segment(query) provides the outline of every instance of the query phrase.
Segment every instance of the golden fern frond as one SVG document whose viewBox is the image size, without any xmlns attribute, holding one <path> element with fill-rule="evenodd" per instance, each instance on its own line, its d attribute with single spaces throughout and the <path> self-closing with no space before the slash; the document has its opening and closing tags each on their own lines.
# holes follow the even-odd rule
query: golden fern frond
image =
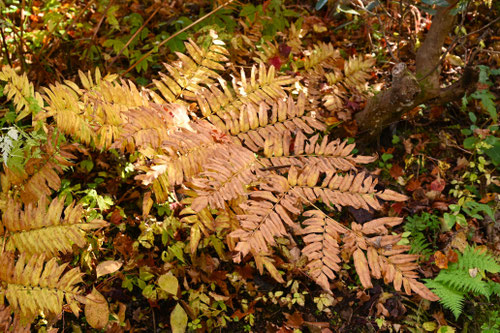
<svg viewBox="0 0 500 333">
<path fill-rule="evenodd" d="M 65 84 L 57 84 L 45 89 L 47 103 L 46 112 L 43 117 L 53 116 L 58 126 L 64 133 L 72 136 L 87 145 L 93 143 L 100 149 L 109 148 L 116 139 L 120 137 L 125 118 L 124 113 L 132 111 L 138 112 L 139 108 L 147 107 L 150 103 L 150 96 L 144 91 L 139 91 L 135 85 L 129 81 L 115 82 L 116 76 L 107 76 L 102 79 L 98 68 L 92 81 L 92 75 L 79 72 L 83 88 L 70 81 L 65 81 Z"/>
<path fill-rule="evenodd" d="M 167 102 L 180 104 L 185 103 L 182 99 L 196 100 L 195 93 L 201 89 L 201 84 L 211 84 L 216 79 L 220 77 L 216 71 L 224 71 L 224 66 L 220 63 L 228 61 L 228 51 L 226 50 L 222 41 L 214 39 L 208 49 L 201 48 L 191 40 L 185 43 L 186 48 L 188 55 L 176 52 L 179 60 L 174 66 L 168 64 L 164 64 L 170 75 L 160 74 L 160 80 L 152 80 L 163 97 L 153 94 L 153 98 L 156 103 L 163 104 Z"/>
<path fill-rule="evenodd" d="M 306 245 L 301 251 L 308 259 L 308 273 L 314 281 L 326 291 L 331 292 L 329 281 L 335 278 L 334 272 L 341 270 L 339 264 L 341 260 L 339 256 L 339 234 L 344 234 L 347 230 L 341 224 L 331 218 L 327 217 L 321 210 L 311 210 L 305 212 L 302 216 L 310 217 L 302 223 L 307 226 L 299 232 L 303 235 L 303 239 Z"/>
<path fill-rule="evenodd" d="M 256 169 L 257 159 L 251 151 L 243 147 L 235 145 L 228 145 L 225 149 L 216 151 L 215 156 L 210 158 L 204 166 L 200 175 L 192 180 L 191 182 L 195 187 L 198 196 L 193 201 L 191 207 L 193 210 L 198 212 L 207 207 L 214 208 L 223 208 L 226 202 L 246 193 L 247 187 L 259 177 Z"/>
<path fill-rule="evenodd" d="M 176 104 L 166 104 L 162 105 L 152 104 L 151 105 L 127 110 L 121 114 L 126 119 L 119 136 L 110 147 L 114 148 L 118 148 L 124 151 L 133 152 L 139 150 L 147 157 L 151 157 L 150 151 L 155 151 L 161 147 L 162 143 L 168 139 L 170 131 L 182 127 L 189 128 L 189 124 L 190 120 L 187 114 L 187 110 L 184 105 Z"/>
<path fill-rule="evenodd" d="M 16 314 L 12 315 L 11 307 L 0 304 L 0 331 L 5 333 L 9 332 L 20 333 L 27 333 L 31 332 L 29 324 L 25 325 L 22 325 L 19 318 Z"/>
<path fill-rule="evenodd" d="M 226 120 L 226 128 L 232 135 L 236 135 L 241 142 L 253 151 L 258 151 L 266 146 L 265 142 L 268 137 L 278 137 L 285 135 L 285 131 L 294 131 L 301 130 L 309 134 L 313 134 L 315 130 L 323 131 L 326 130 L 326 125 L 310 114 L 305 114 L 305 106 L 306 100 L 305 95 L 300 93 L 296 104 L 290 95 L 287 102 L 280 100 L 273 104 L 270 115 L 266 104 L 261 103 L 257 109 L 252 103 L 243 107 L 238 119 L 230 119 Z"/>
<path fill-rule="evenodd" d="M 208 122 L 204 121 L 199 121 L 190 123 L 191 129 L 181 128 L 177 131 L 169 133 L 168 137 L 163 143 L 161 149 L 161 153 L 154 158 L 151 165 L 138 168 L 146 173 L 135 177 L 145 185 L 152 184 L 153 190 L 158 202 L 163 202 L 168 198 L 168 194 L 172 186 L 180 184 L 201 172 L 203 165 L 214 152 L 219 149 L 225 149 L 226 145 L 231 143 L 228 137 Z"/>
<path fill-rule="evenodd" d="M 374 220 L 366 223 L 362 226 L 356 223 L 352 223 L 351 228 L 346 234 L 344 238 L 344 247 L 348 254 L 353 256 L 354 266 L 364 288 L 372 288 L 371 276 L 377 279 L 383 278 L 386 284 L 392 283 L 396 291 L 401 291 L 402 286 L 406 294 L 410 295 L 412 291 L 424 298 L 433 301 L 440 299 L 434 294 L 423 284 L 417 281 L 418 275 L 415 271 L 418 267 L 416 261 L 420 255 L 405 254 L 410 248 L 410 246 L 396 244 L 401 240 L 401 235 L 387 235 L 388 231 L 388 227 L 392 227 L 401 223 L 404 219 L 395 217 L 387 217 Z M 373 233 L 377 236 L 370 237 Z"/>
<path fill-rule="evenodd" d="M 338 170 L 343 171 L 355 170 L 356 164 L 366 164 L 375 161 L 377 157 L 371 156 L 354 156 L 352 152 L 356 144 L 348 144 L 346 139 L 342 142 L 338 139 L 329 142 L 326 136 L 319 143 L 319 133 L 308 139 L 301 131 L 298 131 L 293 141 L 290 133 L 286 132 L 280 135 L 274 135 L 266 139 L 264 153 L 265 158 L 261 162 L 266 165 L 269 164 L 276 168 L 280 167 L 291 166 L 301 169 L 305 167 L 306 165 L 310 167 L 315 166 L 321 172 L 326 172 Z"/>
<path fill-rule="evenodd" d="M 0 81 L 7 82 L 3 90 L 3 94 L 6 96 L 7 100 L 13 100 L 17 114 L 16 121 L 18 121 L 33 113 L 40 111 L 43 106 L 43 98 L 39 93 L 34 91 L 34 86 L 28 79 L 25 72 L 21 75 L 17 74 L 15 70 L 8 66 L 4 66 L 0 72 Z"/>
<path fill-rule="evenodd" d="M 254 57 L 253 60 L 258 63 L 260 62 L 265 63 L 263 64 L 268 63 L 269 59 L 275 56 L 279 55 L 279 51 L 278 47 L 276 43 L 271 43 L 270 41 L 266 41 L 266 42 L 259 45 L 258 49 L 259 49 L 256 53 L 257 57 Z"/>
<path fill-rule="evenodd" d="M 63 303 L 66 302 L 74 314 L 78 316 L 80 310 L 78 300 L 80 291 L 76 284 L 83 282 L 81 278 L 81 274 L 78 268 L 74 268 L 64 273 L 68 264 L 57 265 L 57 259 L 53 258 L 46 263 L 44 255 L 33 255 L 28 260 L 23 252 L 17 261 L 11 252 L 5 252 L 0 255 L 0 304 L 6 298 L 11 308 L 20 315 L 21 323 L 31 323 L 35 317 L 42 313 L 49 315 L 56 316 L 62 312 Z"/>
<path fill-rule="evenodd" d="M 344 63 L 344 76 L 343 82 L 349 87 L 354 87 L 361 91 L 365 90 L 364 85 L 366 81 L 370 76 L 368 73 L 376 63 L 376 58 L 371 58 L 363 59 L 359 57 L 353 57 Z"/>
<path fill-rule="evenodd" d="M 8 191 L 12 189 L 14 197 L 19 195 L 23 203 L 27 204 L 33 202 L 44 196 L 51 196 L 52 190 L 57 191 L 61 185 L 61 180 L 59 176 L 63 171 L 63 167 L 74 165 L 68 159 L 76 158 L 66 150 L 71 146 L 57 147 L 57 136 L 54 140 L 50 140 L 41 147 L 41 157 L 31 158 L 27 161 L 23 170 L 5 167 L 5 172 L 0 176 L 2 185 L 3 196 L 7 195 Z"/>
<path fill-rule="evenodd" d="M 210 233 L 215 231 L 216 225 L 213 216 L 208 208 L 201 209 L 200 211 L 194 211 L 191 207 L 192 204 L 197 195 L 194 190 L 185 190 L 181 192 L 188 196 L 181 201 L 186 207 L 180 212 L 181 222 L 189 225 L 190 233 L 190 237 L 189 241 L 191 254 L 195 253 L 202 236 L 208 237 Z"/>
<path fill-rule="evenodd" d="M 45 254 L 51 257 L 59 255 L 59 252 L 65 253 L 72 252 L 72 245 L 83 247 L 86 243 L 85 234 L 86 230 L 94 229 L 106 226 L 107 222 L 100 220 L 94 220 L 89 223 L 84 223 L 82 220 L 84 212 L 82 205 L 76 205 L 73 203 L 64 210 L 64 219 L 62 216 L 64 205 L 64 199 L 54 199 L 47 208 L 47 197 L 42 197 L 36 206 L 30 203 L 22 210 L 21 204 L 11 199 L 8 204 L 3 214 L 0 224 L 3 227 L 9 232 L 7 238 L 6 249 L 10 251 L 18 251 L 27 255 L 41 254 Z"/>
<path fill-rule="evenodd" d="M 262 102 L 269 104 L 274 103 L 277 99 L 284 98 L 286 94 L 283 87 L 296 81 L 288 76 L 276 76 L 275 68 L 271 65 L 267 70 L 263 63 L 260 63 L 259 67 L 253 66 L 248 80 L 246 77 L 245 70 L 241 69 L 241 76 L 240 80 L 233 80 L 232 85 L 232 89 L 234 93 L 228 87 L 227 82 L 221 79 L 219 81 L 222 91 L 213 84 L 209 89 L 203 88 L 197 95 L 197 101 L 204 117 L 208 117 L 215 125 L 220 126 L 224 123 L 219 120 L 211 120 L 215 115 L 226 122 L 239 119 L 240 111 L 244 105 L 251 103 L 258 105 Z"/>
<path fill-rule="evenodd" d="M 292 64 L 292 68 L 296 71 L 298 70 L 298 65 L 302 65 L 305 71 L 310 74 L 324 74 L 324 68 L 331 68 L 335 67 L 335 63 L 340 57 L 340 52 L 332 46 L 334 45 L 330 43 L 318 43 L 311 49 L 304 51 L 305 57 L 301 64 Z"/>
</svg>

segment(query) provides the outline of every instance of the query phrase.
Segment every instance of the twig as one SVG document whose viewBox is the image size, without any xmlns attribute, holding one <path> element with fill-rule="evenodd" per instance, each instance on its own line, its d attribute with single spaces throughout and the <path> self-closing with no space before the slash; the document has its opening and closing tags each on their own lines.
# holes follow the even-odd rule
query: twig
<svg viewBox="0 0 500 333">
<path fill-rule="evenodd" d="M 0 26 L 0 32 L 2 40 L 2 43 L 4 47 L 4 51 L 6 59 L 9 64 L 11 68 L 12 66 L 12 65 L 7 45 L 6 40 L 4 33 L 3 28 L 4 27 Z"/>
<path fill-rule="evenodd" d="M 169 37 L 158 44 L 157 49 L 158 49 L 166 43 L 180 34 L 185 31 L 189 29 L 197 24 L 201 22 L 221 9 L 227 6 L 236 0 L 230 0 L 225 3 L 219 6 L 199 19 L 180 30 L 170 36 Z M 124 75 L 131 71 L 133 69 L 140 63 L 154 52 L 155 48 L 153 48 L 145 54 L 137 61 L 125 71 L 122 75 Z"/>
<path fill-rule="evenodd" d="M 135 38 L 144 28 L 147 24 L 157 13 L 160 9 L 162 7 L 158 6 L 155 10 L 142 25 L 129 39 L 127 42 L 121 49 L 118 53 L 106 67 L 106 69 L 112 66 L 114 63 L 121 55 L 124 51 L 130 44 Z"/>
<path fill-rule="evenodd" d="M 111 0 L 106 7 L 100 20 L 96 28 L 95 29 L 94 34 L 92 38 L 92 40 L 95 40 L 96 37 L 98 32 L 99 31 L 101 26 L 103 22 L 106 17 L 108 11 L 114 2 L 114 0 Z"/>
</svg>

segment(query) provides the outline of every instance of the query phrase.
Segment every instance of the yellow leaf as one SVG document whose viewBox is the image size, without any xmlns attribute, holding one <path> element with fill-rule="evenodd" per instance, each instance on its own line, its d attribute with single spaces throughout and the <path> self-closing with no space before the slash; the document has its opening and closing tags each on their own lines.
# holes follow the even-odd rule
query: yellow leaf
<svg viewBox="0 0 500 333">
<path fill-rule="evenodd" d="M 184 310 L 180 304 L 177 304 L 170 316 L 170 321 L 172 332 L 173 333 L 181 333 L 185 332 L 187 325 L 188 319 L 187 315 Z"/>
<path fill-rule="evenodd" d="M 92 327 L 96 329 L 102 329 L 107 325 L 108 321 L 109 313 L 109 309 L 108 304 L 104 296 L 100 293 L 93 287 L 92 293 L 87 296 L 87 302 L 85 306 L 85 314 L 88 324 Z"/>
<path fill-rule="evenodd" d="M 99 264 L 96 268 L 96 274 L 98 279 L 101 276 L 113 273 L 119 270 L 121 267 L 123 263 L 120 261 L 104 261 Z"/>
<path fill-rule="evenodd" d="M 161 289 L 168 293 L 172 295 L 176 295 L 177 294 L 178 286 L 178 281 L 176 277 L 174 276 L 169 272 L 169 273 L 161 275 L 158 280 L 158 284 Z"/>
</svg>

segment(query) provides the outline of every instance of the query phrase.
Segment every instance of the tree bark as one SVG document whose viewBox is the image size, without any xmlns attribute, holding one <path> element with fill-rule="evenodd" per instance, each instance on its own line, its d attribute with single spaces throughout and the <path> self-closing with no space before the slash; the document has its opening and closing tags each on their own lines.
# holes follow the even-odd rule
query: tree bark
<svg viewBox="0 0 500 333">
<path fill-rule="evenodd" d="M 406 65 L 402 63 L 397 64 L 393 70 L 391 87 L 370 99 L 364 109 L 355 115 L 355 119 L 358 125 L 358 131 L 363 141 L 377 139 L 383 129 L 398 120 L 403 114 L 424 103 L 429 104 L 443 104 L 458 99 L 466 93 L 474 90 L 478 79 L 478 73 L 471 68 L 466 67 L 463 75 L 460 80 L 448 87 L 440 88 L 440 72 L 441 50 L 448 35 L 454 26 L 455 18 L 451 11 L 456 5 L 458 1 L 454 0 L 448 7 L 440 7 L 432 20 L 431 26 L 422 45 L 418 50 L 416 56 L 416 75 L 406 69 Z"/>
</svg>

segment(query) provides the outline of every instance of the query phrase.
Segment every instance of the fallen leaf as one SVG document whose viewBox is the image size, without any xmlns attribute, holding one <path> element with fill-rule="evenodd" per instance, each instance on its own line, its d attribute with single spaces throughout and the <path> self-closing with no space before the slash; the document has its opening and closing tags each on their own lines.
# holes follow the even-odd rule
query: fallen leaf
<svg viewBox="0 0 500 333">
<path fill-rule="evenodd" d="M 456 234 L 451 243 L 451 247 L 454 248 L 458 249 L 461 252 L 463 252 L 468 245 L 468 244 L 465 233 L 462 231 L 461 231 Z"/>
<path fill-rule="evenodd" d="M 448 259 L 441 251 L 437 251 L 434 255 L 435 263 L 440 269 L 447 269 L 448 267 Z"/>
<path fill-rule="evenodd" d="M 430 184 L 431 190 L 438 192 L 442 192 L 444 190 L 446 183 L 443 179 L 442 179 L 439 178 L 435 180 Z"/>
<path fill-rule="evenodd" d="M 104 261 L 99 264 L 96 268 L 96 274 L 98 279 L 101 276 L 113 273 L 117 271 L 122 267 L 123 263 L 120 261 Z"/>
<path fill-rule="evenodd" d="M 287 319 L 286 325 L 293 328 L 299 328 L 304 324 L 304 320 L 299 312 L 295 311 L 292 315 L 285 313 L 284 314 Z"/>
<path fill-rule="evenodd" d="M 421 182 L 417 179 L 413 179 L 409 181 L 406 187 L 406 190 L 409 191 L 414 191 L 419 188 L 421 187 Z"/>
<path fill-rule="evenodd" d="M 168 293 L 172 295 L 176 295 L 178 290 L 178 281 L 176 277 L 172 275 L 173 274 L 169 272 L 160 276 L 158 280 L 158 286 L 163 290 Z"/>
<path fill-rule="evenodd" d="M 185 332 L 187 326 L 188 318 L 186 313 L 183 308 L 180 304 L 177 304 L 174 309 L 171 313 L 170 317 L 170 321 L 172 332 L 173 333 L 181 333 Z"/>
<path fill-rule="evenodd" d="M 394 164 L 389 171 L 391 176 L 395 179 L 403 175 L 403 171 L 402 167 L 397 164 Z"/>
<path fill-rule="evenodd" d="M 85 306 L 85 316 L 88 323 L 92 327 L 96 329 L 103 329 L 107 325 L 110 311 L 109 310 L 108 304 L 105 298 L 97 289 L 93 288 L 92 292 L 87 296 L 87 302 Z"/>
<path fill-rule="evenodd" d="M 454 263 L 458 261 L 458 255 L 455 251 L 450 248 L 450 250 L 449 248 L 446 255 L 447 257 L 449 262 Z"/>
</svg>

